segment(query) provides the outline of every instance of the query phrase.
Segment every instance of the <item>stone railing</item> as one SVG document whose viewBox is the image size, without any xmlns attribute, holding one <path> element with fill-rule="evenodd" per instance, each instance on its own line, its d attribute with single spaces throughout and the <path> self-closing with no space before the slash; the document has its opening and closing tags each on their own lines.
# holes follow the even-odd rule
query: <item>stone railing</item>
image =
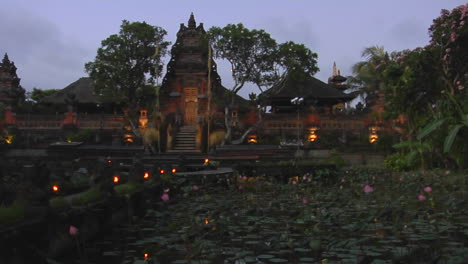
<svg viewBox="0 0 468 264">
<path fill-rule="evenodd" d="M 36 115 L 33 114 L 29 115 L 16 115 L 18 129 L 61 129 L 62 127 L 64 118 L 63 115 Z M 115 115 L 80 115 L 77 119 L 77 127 L 85 129 L 119 129 L 123 127 L 124 123 L 124 117 Z"/>
</svg>

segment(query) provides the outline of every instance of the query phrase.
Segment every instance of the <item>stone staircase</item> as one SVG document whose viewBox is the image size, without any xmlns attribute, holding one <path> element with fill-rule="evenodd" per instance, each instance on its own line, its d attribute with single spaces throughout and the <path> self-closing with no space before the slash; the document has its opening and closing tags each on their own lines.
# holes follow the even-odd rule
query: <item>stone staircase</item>
<svg viewBox="0 0 468 264">
<path fill-rule="evenodd" d="M 197 149 L 196 144 L 196 135 L 197 131 L 195 127 L 191 126 L 182 126 L 177 134 L 175 138 L 175 143 L 174 147 L 170 152 L 199 152 L 201 151 Z"/>
</svg>

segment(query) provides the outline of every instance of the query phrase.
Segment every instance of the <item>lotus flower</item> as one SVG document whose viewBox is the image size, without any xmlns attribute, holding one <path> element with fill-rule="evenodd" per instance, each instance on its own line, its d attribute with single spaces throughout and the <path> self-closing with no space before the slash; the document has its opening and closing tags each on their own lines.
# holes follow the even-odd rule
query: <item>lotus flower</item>
<svg viewBox="0 0 468 264">
<path fill-rule="evenodd" d="M 374 191 L 374 188 L 373 187 L 369 185 L 365 185 L 364 190 L 365 193 L 369 193 Z"/>
<path fill-rule="evenodd" d="M 291 183 L 294 185 L 297 183 L 294 179 Z"/>
<path fill-rule="evenodd" d="M 200 188 L 196 185 L 195 185 L 191 188 L 195 191 L 198 191 L 199 189 Z"/>
<path fill-rule="evenodd" d="M 74 227 L 76 226 L 70 225 L 69 230 L 69 234 L 72 236 L 74 236 L 78 234 L 78 228 Z"/>
<path fill-rule="evenodd" d="M 424 189 L 425 192 L 427 193 L 431 193 L 432 192 L 432 188 L 430 186 L 426 186 Z"/>
<path fill-rule="evenodd" d="M 164 193 L 161 195 L 161 199 L 166 202 L 167 201 L 169 200 L 169 194 L 168 193 Z"/>
<path fill-rule="evenodd" d="M 343 183 L 347 182 L 346 181 L 346 178 L 342 178 L 341 181 Z"/>
<path fill-rule="evenodd" d="M 421 201 L 427 200 L 426 199 L 426 198 L 423 194 L 419 194 L 418 196 L 418 200 Z"/>
<path fill-rule="evenodd" d="M 308 204 L 308 199 L 304 198 L 302 201 L 302 203 L 305 204 L 303 205 Z"/>
</svg>

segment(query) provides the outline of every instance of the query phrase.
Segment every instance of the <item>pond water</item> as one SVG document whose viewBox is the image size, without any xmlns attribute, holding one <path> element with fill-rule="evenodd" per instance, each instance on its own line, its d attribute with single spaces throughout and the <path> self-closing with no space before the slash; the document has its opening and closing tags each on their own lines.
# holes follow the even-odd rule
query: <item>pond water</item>
<svg viewBox="0 0 468 264">
<path fill-rule="evenodd" d="M 94 244 L 87 245 L 86 258 L 89 263 L 178 263 L 429 263 L 446 263 L 462 256 L 468 242 L 468 217 L 466 209 L 446 212 L 409 207 L 402 202 L 397 206 L 379 202 L 372 194 L 367 196 L 337 195 L 338 191 L 327 188 L 308 187 L 304 185 L 274 185 L 266 182 L 228 188 L 215 186 L 194 188 L 188 187 L 176 196 L 169 193 L 169 201 L 163 201 L 157 196 L 145 217 L 124 225 Z M 147 262 L 143 256 L 148 253 Z M 404 206 L 409 208 L 397 210 Z"/>
</svg>

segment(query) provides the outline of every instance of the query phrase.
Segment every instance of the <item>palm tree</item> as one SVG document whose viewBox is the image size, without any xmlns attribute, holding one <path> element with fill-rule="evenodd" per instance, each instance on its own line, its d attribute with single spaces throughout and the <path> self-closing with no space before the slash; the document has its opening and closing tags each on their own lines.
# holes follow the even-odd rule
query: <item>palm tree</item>
<svg viewBox="0 0 468 264">
<path fill-rule="evenodd" d="M 352 68 L 354 76 L 349 78 L 349 83 L 351 87 L 359 91 L 367 106 L 374 104 L 378 98 L 378 94 L 383 88 L 383 73 L 387 64 L 390 60 L 388 53 L 385 51 L 383 46 L 372 46 L 364 49 L 361 55 L 363 57 L 367 60 L 356 63 Z"/>
</svg>

